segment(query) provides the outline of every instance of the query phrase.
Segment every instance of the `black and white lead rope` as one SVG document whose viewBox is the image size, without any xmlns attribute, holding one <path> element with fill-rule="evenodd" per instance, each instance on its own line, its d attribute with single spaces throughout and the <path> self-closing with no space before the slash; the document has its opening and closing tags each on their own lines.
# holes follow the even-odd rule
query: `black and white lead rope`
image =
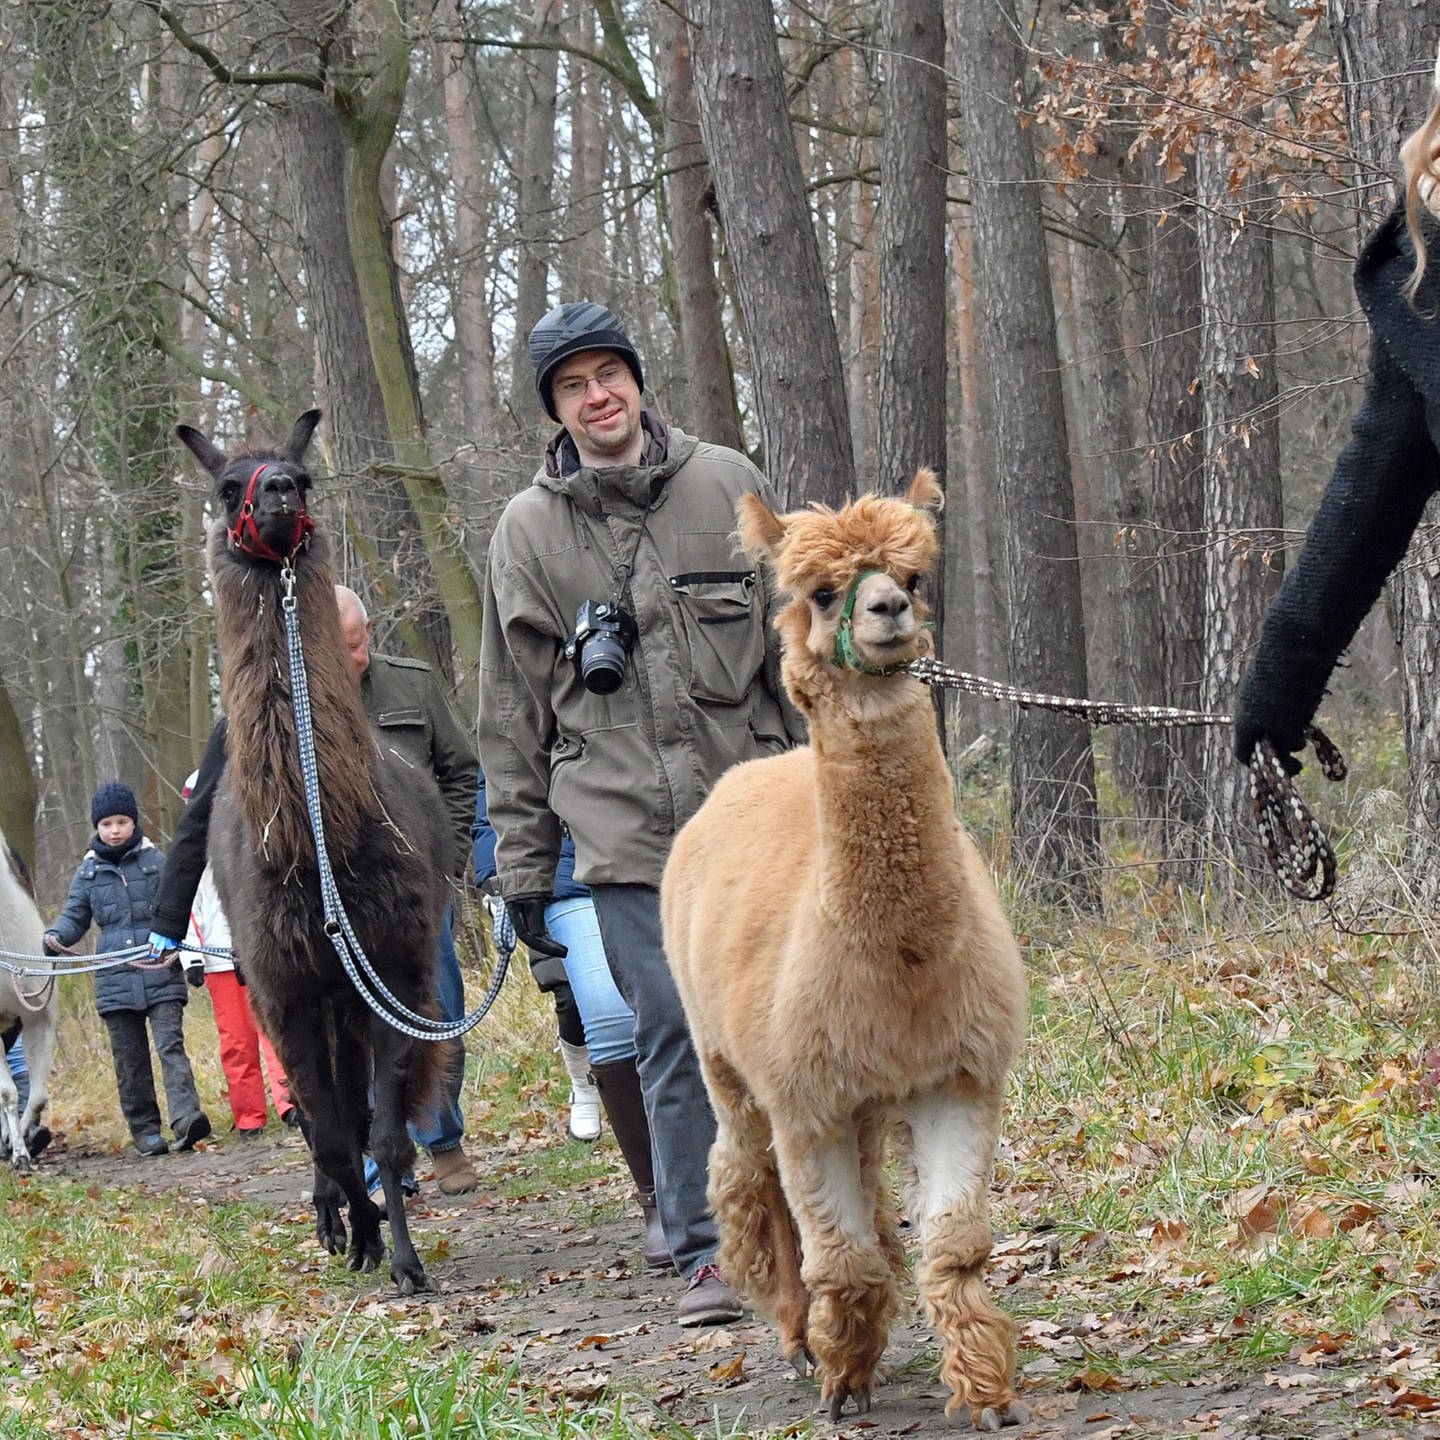
<svg viewBox="0 0 1440 1440">
<path fill-rule="evenodd" d="M 1337 877 L 1336 857 L 1324 831 L 1295 788 L 1281 756 L 1267 739 L 1254 748 L 1249 763 L 1252 805 L 1263 849 L 1280 882 L 1296 898 L 1318 902 L 1333 892 Z M 957 689 L 993 700 L 1009 700 L 1024 708 L 1039 708 L 1067 714 L 1096 725 L 1130 725 L 1167 728 L 1230 726 L 1235 720 L 1231 715 L 1161 706 L 1133 705 L 1060 696 L 1025 690 L 954 669 L 929 658 L 913 661 L 908 671 L 929 685 Z M 1333 782 L 1344 778 L 1347 767 L 1339 749 L 1317 726 L 1310 725 L 1306 737 L 1314 749 L 1322 772 Z"/>
</svg>

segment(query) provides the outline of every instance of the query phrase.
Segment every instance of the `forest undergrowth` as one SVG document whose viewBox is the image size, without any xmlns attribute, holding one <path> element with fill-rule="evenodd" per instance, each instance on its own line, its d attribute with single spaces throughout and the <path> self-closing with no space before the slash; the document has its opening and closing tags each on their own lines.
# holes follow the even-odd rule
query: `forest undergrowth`
<svg viewBox="0 0 1440 1440">
<path fill-rule="evenodd" d="M 1023 1383 L 1100 1394 L 1233 1370 L 1298 1395 L 1320 1382 L 1352 1388 L 1358 1422 L 1421 1421 L 1440 1406 L 1440 1006 L 1440 921 L 1403 903 L 1374 916 L 1272 903 L 1230 921 L 1155 883 L 1140 857 L 1116 852 L 1104 917 L 1075 918 L 1011 896 L 1032 982 L 1030 1039 L 1012 1084 L 995 1176 L 992 1284 L 1017 1323 Z M 623 1435 L 657 1433 L 654 1412 L 631 1410 L 622 1389 L 574 1403 L 534 1389 L 433 1299 L 394 1307 L 317 1252 L 308 1229 L 257 1208 L 73 1185 L 42 1168 L 32 1179 L 0 1173 L 0 1435 Z M 463 1105 L 470 1130 L 493 1137 L 548 1121 L 548 1185 L 558 1194 L 596 1162 L 563 1141 L 558 1109 L 565 1097 L 545 1006 L 523 973 L 513 977 L 470 1053 Z M 66 1144 L 117 1149 L 124 1142 L 102 1030 L 80 985 L 66 994 L 54 1122 Z M 199 998 L 186 1023 L 204 1098 L 216 1118 L 226 1114 L 207 1000 Z M 1336 807 L 1347 875 L 1362 859 L 1348 849 L 1363 796 Z"/>
</svg>

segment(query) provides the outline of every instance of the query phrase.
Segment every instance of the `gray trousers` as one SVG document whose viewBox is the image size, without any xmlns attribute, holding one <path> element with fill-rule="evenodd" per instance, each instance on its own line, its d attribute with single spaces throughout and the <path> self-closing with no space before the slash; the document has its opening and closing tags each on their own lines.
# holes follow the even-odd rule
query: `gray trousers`
<svg viewBox="0 0 1440 1440">
<path fill-rule="evenodd" d="M 717 1248 L 717 1228 L 706 1198 L 709 1152 L 717 1130 L 679 995 L 663 951 L 658 890 L 647 886 L 602 884 L 591 888 L 607 961 L 620 993 L 634 1012 L 638 1071 L 652 1138 L 657 1207 L 677 1270 L 688 1279 L 701 1264 L 713 1263 Z"/>
<path fill-rule="evenodd" d="M 154 1086 L 150 1047 L 146 1025 L 148 1020 L 158 1054 L 172 1129 L 178 1136 L 202 1108 L 183 1040 L 183 1002 L 174 1000 L 155 1003 L 146 1011 L 115 1011 L 102 1014 L 110 1040 L 122 1112 L 133 1139 L 138 1141 L 161 1132 L 161 1118 Z"/>
</svg>

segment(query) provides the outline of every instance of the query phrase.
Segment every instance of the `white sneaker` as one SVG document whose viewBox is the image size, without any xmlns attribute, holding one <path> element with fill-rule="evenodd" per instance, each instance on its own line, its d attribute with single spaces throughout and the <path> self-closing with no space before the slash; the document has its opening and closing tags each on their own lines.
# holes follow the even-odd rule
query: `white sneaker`
<svg viewBox="0 0 1440 1440">
<path fill-rule="evenodd" d="M 574 1045 L 561 1040 L 558 1046 L 572 1083 L 568 1131 L 571 1138 L 588 1143 L 598 1140 L 601 1133 L 601 1102 L 599 1092 L 590 1079 L 588 1049 L 583 1045 Z"/>
</svg>

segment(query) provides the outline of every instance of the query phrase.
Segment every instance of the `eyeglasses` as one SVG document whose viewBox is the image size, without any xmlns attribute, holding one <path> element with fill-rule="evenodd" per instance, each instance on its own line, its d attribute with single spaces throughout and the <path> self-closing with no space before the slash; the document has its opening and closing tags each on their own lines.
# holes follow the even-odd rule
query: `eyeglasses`
<svg viewBox="0 0 1440 1440">
<path fill-rule="evenodd" d="M 592 382 L 609 391 L 614 391 L 630 373 L 629 368 L 622 362 L 609 362 L 591 377 L 570 377 L 555 384 L 554 389 L 559 398 L 568 401 L 576 400 L 587 394 Z"/>
</svg>

